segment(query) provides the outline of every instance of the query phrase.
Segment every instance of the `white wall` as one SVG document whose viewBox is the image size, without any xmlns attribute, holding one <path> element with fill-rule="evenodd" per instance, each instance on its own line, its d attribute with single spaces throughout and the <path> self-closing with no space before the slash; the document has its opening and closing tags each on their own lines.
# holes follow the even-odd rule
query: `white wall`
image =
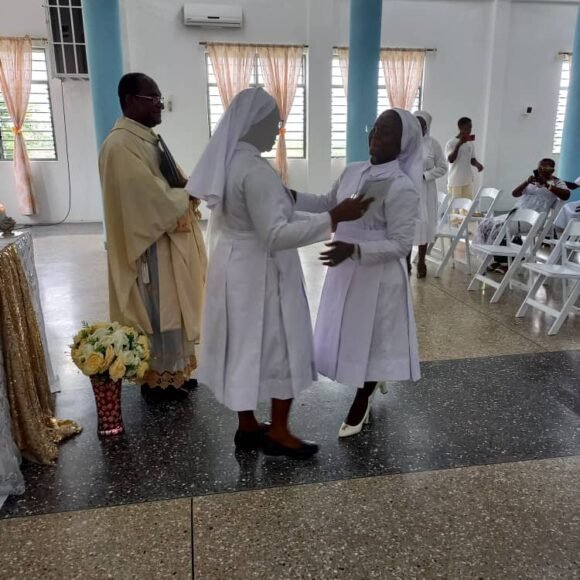
<svg viewBox="0 0 580 580">
<path fill-rule="evenodd" d="M 570 1 L 452 0 L 384 0 L 382 45 L 388 47 L 410 47 L 437 48 L 437 52 L 427 54 L 423 106 L 434 115 L 432 134 L 443 143 L 456 132 L 455 121 L 464 114 L 473 117 L 480 158 L 488 168 L 481 182 L 508 190 L 525 177 L 541 156 L 550 156 L 561 63 L 556 53 L 572 48 L 576 4 Z M 308 130 L 309 160 L 290 161 L 291 184 L 299 189 L 323 190 L 340 171 L 344 162 L 329 159 L 330 62 L 333 46 L 348 44 L 349 0 L 216 0 L 212 2 L 242 4 L 246 23 L 241 31 L 205 30 L 183 27 L 181 13 L 184 0 L 122 0 L 125 58 L 127 70 L 146 72 L 157 79 L 165 95 L 173 97 L 174 111 L 167 112 L 160 130 L 184 168 L 192 169 L 208 138 L 204 53 L 200 40 L 310 45 L 308 80 Z M 73 191 L 71 221 L 100 219 L 101 212 L 89 86 L 85 83 L 68 82 L 64 85 Z M 40 193 L 41 221 L 57 220 L 65 215 L 68 193 L 60 82 L 51 83 L 59 161 L 33 164 Z M 23 35 L 46 36 L 41 0 L 20 0 L 8 19 L 0 21 L 0 35 Z M 0 200 L 18 217 L 9 163 L 0 163 Z M 520 114 L 524 105 L 534 106 L 534 115 L 525 118 Z"/>
<path fill-rule="evenodd" d="M 100 221 L 102 214 L 101 197 L 98 179 L 96 145 L 93 124 L 89 82 L 83 81 L 67 81 L 63 83 L 55 78 L 50 83 L 58 161 L 32 161 L 32 167 L 40 211 L 39 215 L 31 220 L 19 214 L 11 162 L 0 160 L 0 202 L 5 204 L 9 213 L 21 223 L 42 223 L 60 221 L 65 217 L 68 208 L 69 188 L 67 153 L 67 142 L 64 119 L 66 114 L 67 124 L 69 160 L 71 169 L 71 210 L 68 221 Z M 33 37 L 47 37 L 43 0 L 19 0 L 10 4 L 10 15 L 0 19 L 0 36 L 22 36 L 27 34 Z"/>
</svg>

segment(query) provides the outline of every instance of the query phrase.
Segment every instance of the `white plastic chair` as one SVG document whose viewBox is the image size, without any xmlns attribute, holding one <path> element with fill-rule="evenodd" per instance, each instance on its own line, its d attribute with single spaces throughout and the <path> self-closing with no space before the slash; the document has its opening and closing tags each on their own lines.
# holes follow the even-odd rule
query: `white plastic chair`
<svg viewBox="0 0 580 580">
<path fill-rule="evenodd" d="M 469 292 L 475 290 L 482 285 L 489 285 L 496 289 L 489 303 L 497 303 L 510 284 L 515 275 L 524 261 L 534 261 L 535 255 L 533 251 L 535 240 L 545 222 L 546 214 L 527 209 L 519 209 L 507 218 L 492 245 L 482 244 L 474 244 L 473 249 L 484 256 L 480 266 L 468 287 Z M 508 269 L 500 283 L 493 280 L 486 272 L 488 266 L 493 260 L 495 256 L 501 256 L 508 259 Z M 527 224 L 529 229 L 521 245 L 513 243 L 513 239 L 519 232 L 518 224 Z M 499 245 L 505 238 L 506 246 Z"/>
<path fill-rule="evenodd" d="M 468 237 L 464 234 L 468 231 L 465 226 L 467 225 L 466 219 L 473 205 L 473 200 L 466 198 L 452 198 L 443 216 L 439 222 L 435 234 L 435 238 L 434 247 L 438 242 L 442 245 L 438 253 L 430 252 L 429 257 L 430 261 L 434 262 L 439 265 L 434 277 L 438 277 L 451 257 L 455 266 L 455 250 L 459 242 L 462 241 L 466 244 L 466 264 L 469 271 L 471 266 Z M 447 250 L 445 240 L 449 240 L 450 245 Z"/>
<path fill-rule="evenodd" d="M 450 249 L 443 255 L 434 277 L 440 277 L 448 261 L 452 258 L 455 265 L 455 251 L 460 241 L 465 244 L 467 270 L 471 274 L 471 261 L 469 224 L 492 216 L 501 191 L 495 188 L 481 188 L 472 201 L 465 198 L 457 198 L 452 200 L 445 216 L 437 230 L 436 236 L 443 240 L 446 238 L 451 240 Z M 456 224 L 452 223 L 454 219 L 462 219 Z M 458 210 L 464 212 L 464 216 L 458 215 Z"/>
<path fill-rule="evenodd" d="M 438 195 L 438 212 L 437 216 L 438 218 L 438 223 L 442 219 L 450 204 L 452 197 L 449 193 L 443 192 L 438 192 L 437 197 Z"/>
<path fill-rule="evenodd" d="M 538 274 L 536 278 L 516 315 L 517 319 L 524 317 L 530 306 L 556 318 L 548 331 L 548 335 L 556 335 L 569 315 L 576 310 L 575 305 L 580 295 L 580 264 L 570 261 L 571 256 L 576 256 L 580 254 L 580 220 L 572 220 L 568 224 L 552 253 L 550 255 L 546 264 L 532 263 L 522 264 L 525 268 L 533 274 Z M 560 309 L 554 308 L 540 302 L 535 299 L 536 294 L 540 289 L 546 280 L 561 280 L 563 284 L 563 303 Z M 567 290 L 567 283 L 571 284 L 570 291 Z"/>
<path fill-rule="evenodd" d="M 480 189 L 474 201 L 477 200 L 477 206 L 474 210 L 473 214 L 471 217 L 471 221 L 475 222 L 479 222 L 487 218 L 493 217 L 495 213 L 495 206 L 499 199 L 499 197 L 502 191 L 496 188 L 488 187 Z"/>
</svg>

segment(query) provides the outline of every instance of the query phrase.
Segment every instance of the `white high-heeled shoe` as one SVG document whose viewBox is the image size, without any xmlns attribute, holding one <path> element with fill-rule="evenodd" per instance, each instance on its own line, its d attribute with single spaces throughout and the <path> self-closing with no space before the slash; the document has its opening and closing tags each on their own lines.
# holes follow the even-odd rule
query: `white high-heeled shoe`
<svg viewBox="0 0 580 580">
<path fill-rule="evenodd" d="M 383 395 L 386 395 L 388 392 L 388 386 L 386 381 L 382 381 L 377 384 L 377 387 Z"/>
<path fill-rule="evenodd" d="M 370 412 L 373 399 L 376 392 L 380 387 L 380 383 L 378 383 L 372 393 L 369 397 L 366 411 L 364 416 L 361 422 L 357 425 L 353 426 L 349 425 L 345 422 L 343 422 L 340 429 L 338 434 L 339 438 L 344 438 L 352 436 L 359 434 L 362 430 L 363 426 L 370 423 Z"/>
<path fill-rule="evenodd" d="M 366 412 L 362 420 L 358 425 L 353 426 L 346 424 L 348 423 L 343 422 L 338 434 L 338 438 L 344 438 L 356 435 L 360 433 L 364 425 L 369 424 L 370 418 L 371 399 L 369 397 L 369 401 Z"/>
</svg>

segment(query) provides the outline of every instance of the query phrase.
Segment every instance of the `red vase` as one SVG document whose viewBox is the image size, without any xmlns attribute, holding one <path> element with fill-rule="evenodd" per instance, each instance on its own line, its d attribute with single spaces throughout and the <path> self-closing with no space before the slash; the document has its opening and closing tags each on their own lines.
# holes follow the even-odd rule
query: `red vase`
<svg viewBox="0 0 580 580">
<path fill-rule="evenodd" d="M 98 423 L 98 434 L 101 436 L 107 436 L 118 435 L 124 432 L 125 428 L 123 423 L 121 407 L 121 380 L 115 382 L 109 378 L 102 378 L 98 376 L 93 376 L 91 380 L 96 403 Z"/>
</svg>

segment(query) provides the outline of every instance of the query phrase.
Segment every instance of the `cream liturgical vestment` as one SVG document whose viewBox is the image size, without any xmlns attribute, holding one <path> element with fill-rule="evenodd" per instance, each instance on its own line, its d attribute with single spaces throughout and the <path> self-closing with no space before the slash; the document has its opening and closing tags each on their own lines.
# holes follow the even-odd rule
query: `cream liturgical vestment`
<svg viewBox="0 0 580 580">
<path fill-rule="evenodd" d="M 181 386 L 195 368 L 195 345 L 199 340 L 206 266 L 207 262 L 203 240 L 194 206 L 184 189 L 170 187 L 161 172 L 158 136 L 150 129 L 128 118 L 120 118 L 101 148 L 99 163 L 104 203 L 108 256 L 110 312 L 111 320 L 135 327 L 147 333 L 151 337 L 152 351 L 151 367 L 143 381 L 153 387 Z"/>
</svg>

